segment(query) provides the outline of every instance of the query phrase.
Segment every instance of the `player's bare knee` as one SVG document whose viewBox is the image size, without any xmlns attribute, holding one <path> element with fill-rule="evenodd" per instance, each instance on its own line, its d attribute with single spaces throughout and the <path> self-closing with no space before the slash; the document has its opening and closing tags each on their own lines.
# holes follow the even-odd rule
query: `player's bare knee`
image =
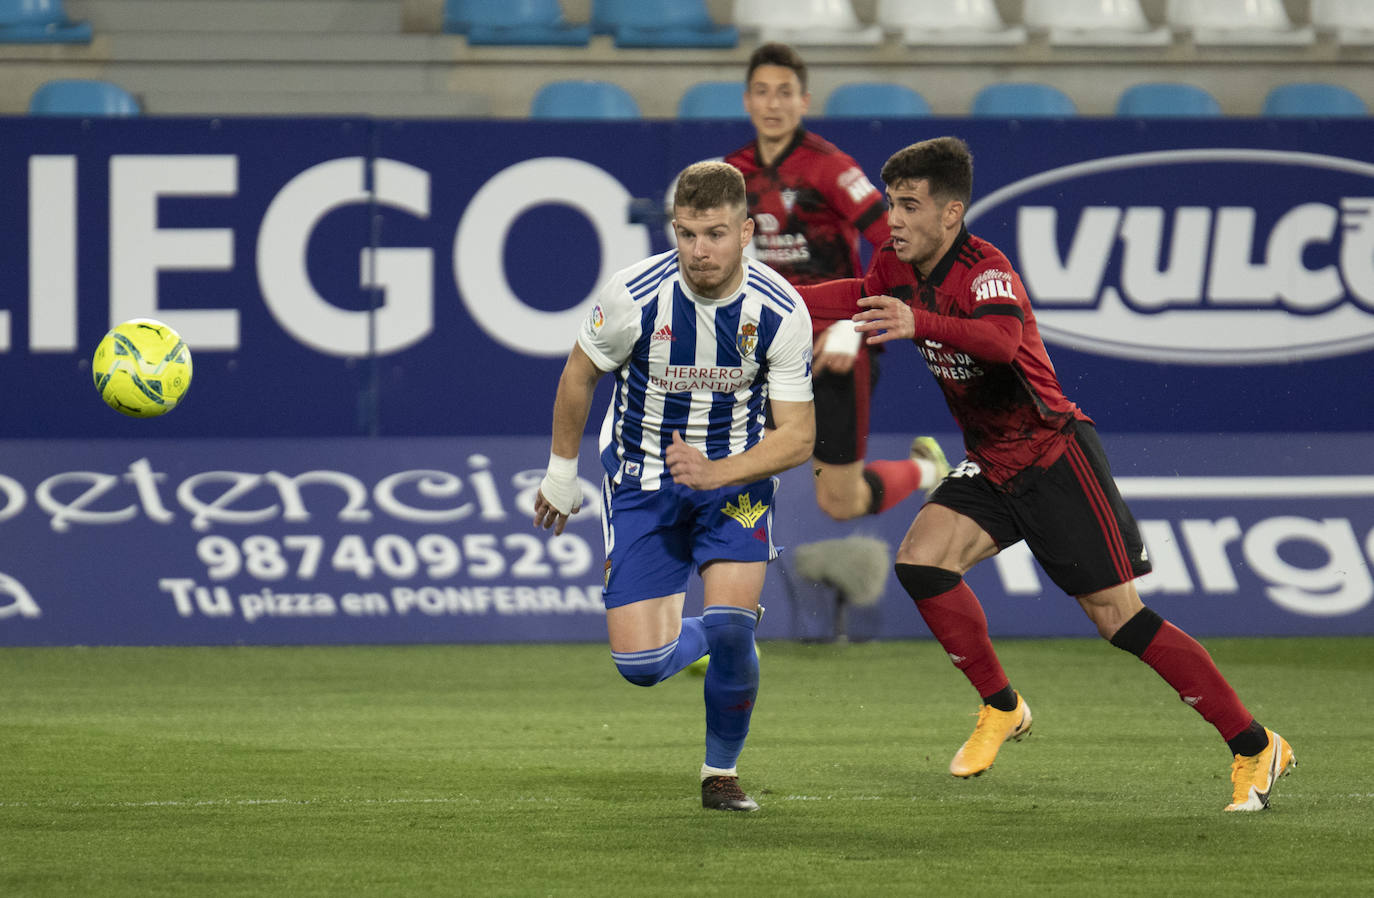
<svg viewBox="0 0 1374 898">
<path fill-rule="evenodd" d="M 1128 583 L 1093 593 L 1076 597 L 1081 607 L 1094 624 L 1100 636 L 1108 641 L 1112 641 L 1125 624 L 1133 620 L 1145 607 L 1132 587 Z"/>
<path fill-rule="evenodd" d="M 818 480 L 816 486 L 816 498 L 819 509 L 833 520 L 843 522 L 862 516 L 863 512 L 862 503 L 858 502 L 852 491 L 845 489 L 837 489 L 833 484 L 826 484 Z"/>
<path fill-rule="evenodd" d="M 828 517 L 837 522 L 849 521 L 860 516 L 849 503 L 828 497 L 824 498 L 818 497 L 818 506 Z"/>
</svg>

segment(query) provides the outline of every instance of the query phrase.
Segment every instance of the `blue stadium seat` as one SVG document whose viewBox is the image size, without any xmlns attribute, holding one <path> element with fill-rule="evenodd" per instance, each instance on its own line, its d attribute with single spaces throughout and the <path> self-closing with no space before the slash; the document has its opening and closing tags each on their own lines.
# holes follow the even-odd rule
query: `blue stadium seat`
<svg viewBox="0 0 1374 898">
<path fill-rule="evenodd" d="M 1115 111 L 1118 116 L 1133 117 L 1206 117 L 1222 115 L 1220 103 L 1208 90 L 1197 86 L 1183 83 L 1148 82 L 1130 86 L 1119 96 Z"/>
<path fill-rule="evenodd" d="M 926 116 L 931 114 L 931 108 L 925 98 L 918 92 L 901 84 L 881 82 L 859 82 L 839 86 L 830 93 L 824 109 L 824 115 L 830 117 L 868 117 L 873 118 Z"/>
<path fill-rule="evenodd" d="M 1359 117 L 1368 115 L 1368 108 L 1365 102 L 1358 94 L 1343 86 L 1330 83 L 1291 83 L 1274 87 L 1264 99 L 1261 111 L 1264 116 L 1285 117 Z"/>
<path fill-rule="evenodd" d="M 61 0 L 0 0 L 0 43 L 89 43 L 93 37 L 90 22 L 73 22 L 68 19 Z"/>
<path fill-rule="evenodd" d="M 1068 96 L 1055 87 L 1040 83 L 1027 82 L 1023 83 L 999 83 L 986 86 L 975 94 L 969 113 L 974 116 L 1019 118 L 1034 117 L 1069 117 L 1077 114 L 1076 106 Z"/>
<path fill-rule="evenodd" d="M 693 48 L 733 48 L 739 43 L 739 32 L 733 25 L 719 26 L 710 16 L 704 0 L 593 0 L 591 22 L 594 32 L 613 34 L 616 47 L 628 48 L 688 47 Z"/>
<path fill-rule="evenodd" d="M 622 9 L 633 0 L 592 0 L 590 16 L 590 26 L 594 34 L 613 35 L 622 20 Z"/>
<path fill-rule="evenodd" d="M 530 117 L 541 119 L 636 119 L 641 115 L 637 102 L 626 90 L 611 82 L 584 80 L 566 80 L 547 83 L 537 91 L 531 104 Z"/>
<path fill-rule="evenodd" d="M 482 45 L 562 45 L 585 46 L 590 41 L 591 31 L 590 25 L 573 25 L 565 22 L 559 0 L 444 0 L 443 32 L 465 35 L 469 44 Z"/>
<path fill-rule="evenodd" d="M 121 86 L 107 81 L 80 79 L 57 79 L 42 84 L 31 96 L 28 109 L 30 114 L 44 116 L 119 117 L 138 116 L 142 110 L 136 98 Z"/>
<path fill-rule="evenodd" d="M 748 119 L 743 100 L 745 86 L 741 80 L 700 82 L 689 87 L 680 98 L 677 109 L 677 117 L 683 119 Z"/>
</svg>

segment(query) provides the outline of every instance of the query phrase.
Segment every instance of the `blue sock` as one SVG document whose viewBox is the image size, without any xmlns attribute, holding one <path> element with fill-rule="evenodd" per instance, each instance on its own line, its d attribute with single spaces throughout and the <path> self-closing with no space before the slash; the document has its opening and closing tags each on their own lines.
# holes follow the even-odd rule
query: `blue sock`
<svg viewBox="0 0 1374 898">
<path fill-rule="evenodd" d="M 705 655 L 707 651 L 706 631 L 701 618 L 684 618 L 679 638 L 662 647 L 639 652 L 625 653 L 612 652 L 612 658 L 617 668 L 626 680 L 636 685 L 651 686 L 675 674 Z"/>
<path fill-rule="evenodd" d="M 706 766 L 728 770 L 735 766 L 745 741 L 759 682 L 759 668 L 754 646 L 754 633 L 757 620 L 755 611 L 726 606 L 711 606 L 705 610 L 703 618 L 711 660 L 705 677 L 706 735 Z"/>
</svg>

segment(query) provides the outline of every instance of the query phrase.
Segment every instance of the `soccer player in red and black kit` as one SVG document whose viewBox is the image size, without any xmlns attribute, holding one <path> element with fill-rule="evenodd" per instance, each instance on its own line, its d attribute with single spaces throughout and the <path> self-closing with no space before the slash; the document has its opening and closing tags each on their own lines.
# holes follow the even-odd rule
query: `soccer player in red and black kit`
<svg viewBox="0 0 1374 898">
<path fill-rule="evenodd" d="M 756 140 L 724 157 L 745 175 L 749 211 L 755 222 L 755 256 L 798 286 L 860 275 L 860 233 L 876 248 L 888 238 L 884 200 L 852 157 L 801 125 L 809 104 L 806 66 L 792 46 L 767 42 L 754 51 L 747 67 L 744 103 L 756 131 Z M 842 521 L 888 509 L 919 488 L 933 486 L 949 469 L 938 443 L 928 436 L 915 439 L 909 458 L 865 462 L 871 392 L 878 376 L 874 351 L 862 345 L 848 312 L 839 316 L 813 317 L 814 351 L 813 374 L 817 428 L 813 468 L 818 506 L 830 517 Z"/>
<path fill-rule="evenodd" d="M 1119 494 L 1091 419 L 1065 396 L 1044 347 L 1024 285 L 1000 250 L 968 232 L 962 221 L 972 188 L 972 158 L 964 142 L 945 136 L 901 149 L 884 164 L 891 234 L 865 278 L 804 289 L 809 304 L 836 311 L 855 303 L 864 310 L 853 316 L 870 344 L 912 339 L 936 379 L 965 438 L 968 459 L 939 484 L 915 518 L 897 552 L 896 574 L 937 640 L 977 690 L 984 703 L 973 734 L 952 759 L 950 773 L 960 777 L 977 776 L 992 765 L 1002 744 L 1029 733 L 1032 717 L 1025 701 L 1011 686 L 991 644 L 983 608 L 962 577 L 974 564 L 1023 539 L 1053 581 L 1077 600 L 1104 639 L 1146 662 L 1221 734 L 1233 754 L 1231 812 L 1267 808 L 1272 787 L 1294 764 L 1292 748 L 1282 737 L 1256 722 L 1200 644 L 1142 604 L 1132 580 L 1151 569 L 1135 520 Z"/>
</svg>

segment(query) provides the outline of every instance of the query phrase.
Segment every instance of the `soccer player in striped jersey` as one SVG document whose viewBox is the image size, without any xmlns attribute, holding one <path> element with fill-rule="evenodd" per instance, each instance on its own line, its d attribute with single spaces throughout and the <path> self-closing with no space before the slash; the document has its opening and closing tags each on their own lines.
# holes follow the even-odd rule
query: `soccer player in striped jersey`
<svg viewBox="0 0 1374 898">
<path fill-rule="evenodd" d="M 550 461 L 536 498 L 534 524 L 560 533 L 584 500 L 577 476 L 578 449 L 599 378 L 613 372 L 615 388 L 601 429 L 602 513 L 606 558 L 603 594 L 612 659 L 623 677 L 635 685 L 652 686 L 710 653 L 705 683 L 706 751 L 700 779 L 703 808 L 750 812 L 759 806 L 740 788 L 736 764 L 743 747 L 760 680 L 754 638 L 766 565 L 777 555 L 772 536 L 776 474 L 804 462 L 812 453 L 815 425 L 811 388 L 811 328 L 806 306 L 783 277 L 743 256 L 752 234 L 742 175 L 724 162 L 691 165 L 679 176 L 673 202 L 677 248 L 617 272 L 602 288 L 565 365 L 555 397 Z M 704 610 L 701 617 L 682 618 L 687 581 L 694 566 L 704 583 Z M 764 435 L 764 413 L 769 401 L 775 426 Z"/>
<path fill-rule="evenodd" d="M 1142 603 L 1133 581 L 1152 570 L 1136 522 L 1119 493 L 1091 419 L 1065 396 L 1043 344 L 1024 284 L 999 249 L 967 231 L 963 219 L 973 186 L 972 156 L 961 139 L 944 137 L 917 143 L 895 153 L 883 167 L 892 236 L 863 280 L 818 286 L 828 303 L 858 302 L 865 309 L 854 316 L 869 343 L 912 340 L 939 385 L 963 433 L 968 459 L 938 486 L 918 514 L 897 551 L 896 574 L 935 637 L 984 702 L 974 732 L 952 759 L 950 773 L 966 779 L 991 767 L 1003 743 L 1027 735 L 1033 718 L 1024 699 L 1012 688 L 990 641 L 984 609 L 963 578 L 969 568 L 1023 539 L 1052 581 L 1076 599 L 1101 636 L 1149 665 L 1219 732 L 1233 755 L 1231 812 L 1266 809 L 1274 783 L 1294 765 L 1293 749 L 1282 737 L 1258 723 L 1200 644 Z"/>
<path fill-rule="evenodd" d="M 780 43 L 764 43 L 752 53 L 746 69 L 744 103 L 756 133 L 755 140 L 724 157 L 745 175 L 750 213 L 755 220 L 754 255 L 797 286 L 860 276 L 860 234 L 876 249 L 888 239 L 884 199 L 854 159 L 831 142 L 803 127 L 802 119 L 810 105 L 805 62 L 793 47 Z M 917 437 L 907 458 L 867 460 L 871 395 L 878 378 L 877 347 L 863 346 L 848 315 L 836 317 L 812 308 L 817 434 L 812 466 L 817 504 L 833 520 L 844 521 L 888 510 L 918 489 L 930 490 L 949 469 L 943 452 L 933 437 Z"/>
</svg>

